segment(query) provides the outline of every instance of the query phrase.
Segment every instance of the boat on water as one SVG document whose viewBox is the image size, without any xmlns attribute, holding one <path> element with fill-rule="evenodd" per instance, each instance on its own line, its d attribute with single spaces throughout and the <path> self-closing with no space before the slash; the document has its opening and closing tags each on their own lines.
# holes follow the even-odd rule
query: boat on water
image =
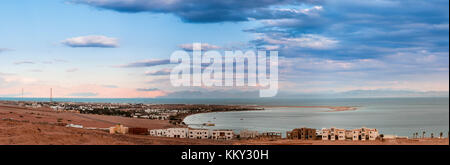
<svg viewBox="0 0 450 165">
<path fill-rule="evenodd" d="M 215 126 L 215 124 L 213 123 L 207 122 L 209 123 L 205 123 L 202 125 L 207 126 Z"/>
</svg>

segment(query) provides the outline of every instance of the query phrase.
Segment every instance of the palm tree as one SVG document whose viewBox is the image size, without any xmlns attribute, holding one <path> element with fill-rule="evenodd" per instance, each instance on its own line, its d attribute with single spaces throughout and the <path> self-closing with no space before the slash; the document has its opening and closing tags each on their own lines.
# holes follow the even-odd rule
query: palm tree
<svg viewBox="0 0 450 165">
<path fill-rule="evenodd" d="M 431 138 L 434 138 L 434 134 L 432 132 L 431 134 Z"/>
<path fill-rule="evenodd" d="M 422 133 L 422 138 L 426 138 L 425 137 L 426 132 L 424 130 Z"/>
<path fill-rule="evenodd" d="M 440 138 L 444 137 L 443 136 L 443 132 L 440 132 Z"/>
</svg>

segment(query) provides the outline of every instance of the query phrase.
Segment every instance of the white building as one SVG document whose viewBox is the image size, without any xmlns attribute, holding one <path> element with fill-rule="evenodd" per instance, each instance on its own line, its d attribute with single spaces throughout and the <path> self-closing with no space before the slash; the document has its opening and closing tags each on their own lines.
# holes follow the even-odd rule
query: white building
<svg viewBox="0 0 450 165">
<path fill-rule="evenodd" d="M 322 136 L 322 140 L 329 140 L 333 141 L 338 140 L 345 140 L 346 138 L 346 131 L 345 129 L 341 129 L 333 127 L 329 129 L 323 128 L 321 132 Z"/>
<path fill-rule="evenodd" d="M 338 135 L 338 140 L 345 140 L 346 138 L 346 133 L 345 135 L 346 130 L 344 129 L 335 129 L 336 133 L 337 137 Z"/>
<path fill-rule="evenodd" d="M 206 129 L 189 129 L 188 138 L 193 139 L 209 139 L 211 135 L 210 130 Z"/>
<path fill-rule="evenodd" d="M 330 132 L 330 130 L 325 128 L 322 128 L 321 132 L 322 138 L 322 140 L 329 140 Z"/>
<path fill-rule="evenodd" d="M 233 138 L 234 134 L 232 130 L 213 130 L 212 133 L 212 139 L 219 140 L 231 140 Z"/>
<path fill-rule="evenodd" d="M 355 141 L 359 140 L 359 137 L 361 133 L 361 130 L 359 129 L 354 129 L 352 130 L 353 134 L 352 140 Z"/>
<path fill-rule="evenodd" d="M 316 137 L 322 137 L 322 130 L 317 129 L 315 135 L 316 133 Z"/>
<path fill-rule="evenodd" d="M 83 126 L 81 125 L 69 124 L 67 125 L 66 126 L 66 127 L 77 128 L 83 128 Z"/>
<path fill-rule="evenodd" d="M 50 106 L 50 108 L 56 111 L 63 110 L 64 110 L 64 107 L 58 106 Z"/>
<path fill-rule="evenodd" d="M 37 103 L 33 103 L 32 106 L 32 108 L 41 108 L 42 106 L 42 105 Z"/>
<path fill-rule="evenodd" d="M 188 136 L 188 128 L 169 128 L 167 129 L 166 130 L 166 137 L 179 138 L 187 138 Z"/>
<path fill-rule="evenodd" d="M 368 134 L 369 136 L 369 140 L 376 140 L 378 138 L 379 134 L 378 130 L 376 129 L 368 129 L 366 130 L 370 133 Z"/>
<path fill-rule="evenodd" d="M 365 128 L 365 127 L 357 129 L 349 130 L 342 129 L 331 127 L 333 128 L 328 129 L 324 128 L 322 130 L 322 140 L 333 140 L 331 141 L 338 140 L 343 140 L 350 139 L 354 141 L 358 141 L 359 140 L 363 141 L 368 140 L 375 140 L 378 138 L 379 134 L 377 129 Z"/>
<path fill-rule="evenodd" d="M 149 131 L 150 135 L 150 136 L 154 136 L 165 137 L 166 136 L 166 132 L 168 132 L 164 129 L 153 129 L 155 130 L 151 130 Z"/>
<path fill-rule="evenodd" d="M 364 128 L 359 129 L 360 134 L 358 135 L 358 139 L 363 141 L 368 140 L 376 140 L 378 138 L 379 134 L 377 129 L 368 128 L 362 127 Z"/>
<path fill-rule="evenodd" d="M 353 134 L 352 140 L 356 141 L 359 140 L 365 141 L 366 140 L 375 140 L 379 137 L 379 133 L 377 129 L 367 128 L 364 127 L 359 129 L 354 129 L 352 130 Z"/>
</svg>

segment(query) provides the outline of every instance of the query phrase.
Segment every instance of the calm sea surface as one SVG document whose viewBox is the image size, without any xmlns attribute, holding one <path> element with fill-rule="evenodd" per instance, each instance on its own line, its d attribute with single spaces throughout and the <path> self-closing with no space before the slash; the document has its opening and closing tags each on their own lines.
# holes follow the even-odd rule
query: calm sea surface
<svg viewBox="0 0 450 165">
<path fill-rule="evenodd" d="M 320 105 L 343 106 L 358 106 L 358 110 L 354 111 L 332 112 L 326 112 L 330 109 L 310 108 L 287 108 L 283 107 L 277 108 L 268 108 L 263 111 L 225 112 L 197 114 L 188 117 L 183 121 L 191 127 L 196 128 L 225 129 L 232 129 L 237 132 L 243 129 L 262 131 L 281 131 L 285 137 L 285 132 L 294 128 L 307 127 L 319 129 L 333 127 L 351 129 L 365 126 L 369 128 L 377 128 L 382 134 L 392 134 L 402 136 L 412 136 L 413 133 L 418 132 L 422 135 L 422 131 L 426 131 L 428 135 L 433 132 L 436 137 L 441 131 L 447 137 L 449 128 L 449 98 L 384 98 L 382 99 L 345 99 L 295 100 L 283 100 L 285 105 Z M 215 123 L 215 127 L 203 127 L 202 123 L 210 122 Z M 266 105 L 271 103 L 262 103 Z"/>
<path fill-rule="evenodd" d="M 266 108 L 266 110 L 260 111 L 225 112 L 197 114 L 189 116 L 183 121 L 190 126 L 194 128 L 227 129 L 232 129 L 237 132 L 243 129 L 262 131 L 277 131 L 284 132 L 298 127 L 325 128 L 334 127 L 351 129 L 365 126 L 371 128 L 378 128 L 382 134 L 393 134 L 401 136 L 412 136 L 412 133 L 426 131 L 428 135 L 433 132 L 437 137 L 441 131 L 447 136 L 449 129 L 449 97 L 444 98 L 360 98 L 352 99 L 348 98 L 330 99 L 283 99 L 279 98 L 255 99 L 167 99 L 163 98 L 153 99 L 94 99 L 72 98 L 55 98 L 54 101 L 65 102 L 99 102 L 122 103 L 187 104 L 230 104 L 253 105 L 302 106 L 357 106 L 358 110 L 354 111 L 334 112 L 327 112 L 329 109 L 311 108 Z M 48 98 L 0 98 L 0 100 L 48 101 Z M 205 127 L 201 124 L 211 122 L 216 125 L 212 127 Z"/>
</svg>

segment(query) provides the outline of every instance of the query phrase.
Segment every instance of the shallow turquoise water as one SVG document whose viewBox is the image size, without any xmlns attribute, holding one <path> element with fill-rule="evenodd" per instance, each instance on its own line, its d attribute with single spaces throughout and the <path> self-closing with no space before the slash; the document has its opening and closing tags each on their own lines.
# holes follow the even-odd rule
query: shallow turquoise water
<svg viewBox="0 0 450 165">
<path fill-rule="evenodd" d="M 196 128 L 205 127 L 200 124 L 210 122 L 217 124 L 215 126 L 206 128 L 215 129 L 232 129 L 237 132 L 243 129 L 247 129 L 261 131 L 280 131 L 284 134 L 285 132 L 294 128 L 305 127 L 317 128 L 317 129 L 333 127 L 352 129 L 365 126 L 369 128 L 378 128 L 382 134 L 393 134 L 401 136 L 412 136 L 413 133 L 418 132 L 422 135 L 422 131 L 426 131 L 428 135 L 433 132 L 436 137 L 442 131 L 446 137 L 449 129 L 449 105 L 448 98 L 393 98 L 389 99 L 353 99 L 317 100 L 312 103 L 303 105 L 337 105 L 342 106 L 347 105 L 360 107 L 355 111 L 333 112 L 327 112 L 329 109 L 311 108 L 272 108 L 261 111 L 229 112 L 207 113 L 188 116 L 184 121 L 188 126 Z"/>
</svg>

